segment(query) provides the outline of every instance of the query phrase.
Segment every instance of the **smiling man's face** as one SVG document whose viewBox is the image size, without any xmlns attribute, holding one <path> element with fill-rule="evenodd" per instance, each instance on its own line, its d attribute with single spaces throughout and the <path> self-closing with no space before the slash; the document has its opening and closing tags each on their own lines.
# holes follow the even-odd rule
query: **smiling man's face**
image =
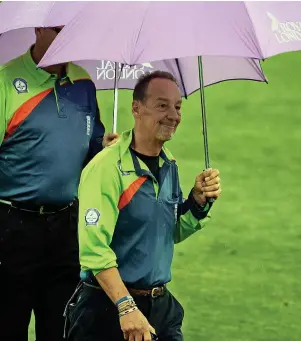
<svg viewBox="0 0 301 341">
<path fill-rule="evenodd" d="M 170 140 L 175 132 L 181 120 L 181 106 L 182 100 L 180 91 L 176 83 L 170 80 L 162 78 L 155 78 L 149 83 L 144 101 L 140 102 L 138 106 L 139 110 L 138 116 L 139 122 L 139 130 L 150 139 L 154 139 L 163 142 Z"/>
</svg>

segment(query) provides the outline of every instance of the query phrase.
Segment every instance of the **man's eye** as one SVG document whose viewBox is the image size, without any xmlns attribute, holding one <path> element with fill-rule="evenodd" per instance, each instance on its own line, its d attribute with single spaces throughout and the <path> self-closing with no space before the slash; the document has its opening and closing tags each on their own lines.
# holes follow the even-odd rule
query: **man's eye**
<svg viewBox="0 0 301 341">
<path fill-rule="evenodd" d="M 180 111 L 181 109 L 181 107 L 180 106 L 176 106 L 176 110 Z"/>
<path fill-rule="evenodd" d="M 167 105 L 165 104 L 159 104 L 159 107 L 163 109 L 167 107 Z"/>
</svg>

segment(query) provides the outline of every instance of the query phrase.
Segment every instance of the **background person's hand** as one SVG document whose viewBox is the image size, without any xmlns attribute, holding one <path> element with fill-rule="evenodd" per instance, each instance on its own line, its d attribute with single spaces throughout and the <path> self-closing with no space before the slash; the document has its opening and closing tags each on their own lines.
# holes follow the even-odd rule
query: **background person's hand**
<svg viewBox="0 0 301 341">
<path fill-rule="evenodd" d="M 145 317 L 140 310 L 137 310 L 124 316 L 120 317 L 120 323 L 122 331 L 124 335 L 124 339 L 130 341 L 152 341 L 151 333 L 156 334 L 154 329 L 149 323 Z"/>
<path fill-rule="evenodd" d="M 104 148 L 108 146 L 110 146 L 117 142 L 120 137 L 120 135 L 116 133 L 109 133 L 104 135 L 102 144 Z"/>
<path fill-rule="evenodd" d="M 204 171 L 196 177 L 195 184 L 193 190 L 193 196 L 197 203 L 201 205 L 205 205 L 207 201 L 207 198 L 211 198 L 218 199 L 221 193 L 221 188 L 219 175 L 219 171 L 216 169 L 211 169 L 211 168 Z"/>
</svg>

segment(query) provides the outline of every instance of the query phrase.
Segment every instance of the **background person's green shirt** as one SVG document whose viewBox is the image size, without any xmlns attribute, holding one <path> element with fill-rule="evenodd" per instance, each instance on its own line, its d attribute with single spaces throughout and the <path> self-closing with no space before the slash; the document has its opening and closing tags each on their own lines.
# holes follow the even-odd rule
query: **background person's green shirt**
<svg viewBox="0 0 301 341">
<path fill-rule="evenodd" d="M 102 149 L 102 138 L 105 132 L 104 127 L 100 121 L 95 86 L 86 71 L 80 67 L 71 63 L 68 64 L 66 76 L 62 79 L 37 67 L 32 58 L 30 50 L 25 54 L 0 67 L 0 199 L 12 201 L 30 201 L 40 205 L 49 204 L 61 205 L 71 202 L 76 197 L 81 172 L 85 164 L 98 152 Z"/>
</svg>

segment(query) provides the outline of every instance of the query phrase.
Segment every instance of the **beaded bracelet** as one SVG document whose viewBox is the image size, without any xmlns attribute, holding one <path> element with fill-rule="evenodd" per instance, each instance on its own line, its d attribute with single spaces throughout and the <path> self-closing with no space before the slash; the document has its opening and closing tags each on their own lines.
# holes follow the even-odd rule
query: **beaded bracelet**
<svg viewBox="0 0 301 341">
<path fill-rule="evenodd" d="M 136 306 L 136 304 L 132 299 L 131 301 L 127 301 L 121 304 L 117 307 L 119 312 L 123 312 L 123 311 L 127 310 Z"/>
<path fill-rule="evenodd" d="M 114 304 L 117 306 L 123 302 L 125 301 L 132 300 L 133 300 L 133 297 L 131 296 L 125 296 L 121 298 Z"/>
<path fill-rule="evenodd" d="M 133 307 L 127 310 L 120 312 L 119 313 L 119 317 L 121 317 L 133 312 L 139 309 L 138 308 L 136 305 L 135 307 Z"/>
</svg>

